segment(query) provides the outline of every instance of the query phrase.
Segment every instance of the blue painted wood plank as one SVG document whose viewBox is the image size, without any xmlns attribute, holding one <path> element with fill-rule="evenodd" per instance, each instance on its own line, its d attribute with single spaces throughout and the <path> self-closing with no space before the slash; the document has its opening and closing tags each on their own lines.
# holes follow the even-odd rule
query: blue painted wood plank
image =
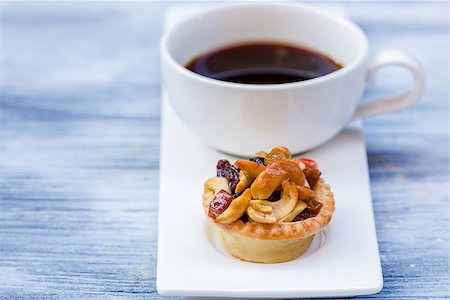
<svg viewBox="0 0 450 300">
<path fill-rule="evenodd" d="M 172 3 L 69 2 L 63 3 L 1 2 L 0 7 L 0 298 L 159 298 L 156 289 L 157 225 L 160 122 L 160 79 L 158 55 L 164 12 Z M 376 223 L 385 284 L 381 293 L 366 298 L 445 298 L 449 296 L 448 255 L 449 251 L 448 214 L 449 203 L 448 46 L 448 2 L 344 2 L 322 1 L 311 3 L 345 15 L 362 26 L 368 35 L 373 53 L 386 48 L 398 48 L 414 54 L 423 64 L 427 77 L 427 87 L 421 101 L 408 110 L 365 120 L 364 131 L 368 154 Z M 394 93 L 408 84 L 409 78 L 398 69 L 380 71 L 377 86 L 368 88 L 365 97 L 372 98 Z"/>
</svg>

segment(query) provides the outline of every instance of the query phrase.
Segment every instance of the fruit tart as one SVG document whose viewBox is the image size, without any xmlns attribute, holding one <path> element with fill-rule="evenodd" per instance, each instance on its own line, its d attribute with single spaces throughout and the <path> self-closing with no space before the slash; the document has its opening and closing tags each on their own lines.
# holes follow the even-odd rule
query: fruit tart
<svg viewBox="0 0 450 300">
<path fill-rule="evenodd" d="M 204 183 L 203 202 L 204 210 L 207 216 L 217 227 L 222 245 L 233 256 L 245 261 L 264 263 L 277 263 L 291 260 L 305 253 L 311 244 L 314 235 L 323 229 L 330 222 L 334 209 L 334 197 L 329 185 L 324 182 L 317 164 L 314 160 L 306 158 L 297 158 L 293 159 L 290 152 L 287 148 L 279 146 L 272 149 L 269 153 L 261 151 L 254 158 L 238 160 L 233 164 L 226 160 L 219 160 L 217 167 L 217 176 L 209 179 Z"/>
</svg>

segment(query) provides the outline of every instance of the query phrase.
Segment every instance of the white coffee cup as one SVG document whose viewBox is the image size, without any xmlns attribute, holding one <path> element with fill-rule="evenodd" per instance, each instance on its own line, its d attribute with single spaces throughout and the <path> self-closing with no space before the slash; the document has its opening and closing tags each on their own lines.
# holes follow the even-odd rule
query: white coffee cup
<svg viewBox="0 0 450 300">
<path fill-rule="evenodd" d="M 249 156 L 262 149 L 269 149 L 282 144 L 298 154 L 320 145 L 333 137 L 352 119 L 400 109 L 409 106 L 420 98 L 424 85 L 424 77 L 420 66 L 415 59 L 399 51 L 382 51 L 369 62 L 367 37 L 358 26 L 346 19 L 313 7 L 301 4 L 250 3 L 222 6 L 200 12 L 182 21 L 168 30 L 161 40 L 161 56 L 164 85 L 173 108 L 182 121 L 206 144 L 221 151 L 242 156 Z M 264 40 L 284 42 L 309 48 L 328 55 L 345 67 L 326 75 L 305 81 L 280 84 L 245 84 L 222 81 L 199 75 L 183 67 L 193 58 L 213 50 L 238 43 Z M 391 65 L 399 65 L 410 71 L 414 77 L 412 86 L 400 96 L 377 100 L 366 104 L 360 103 L 365 84 L 379 68 Z"/>
</svg>

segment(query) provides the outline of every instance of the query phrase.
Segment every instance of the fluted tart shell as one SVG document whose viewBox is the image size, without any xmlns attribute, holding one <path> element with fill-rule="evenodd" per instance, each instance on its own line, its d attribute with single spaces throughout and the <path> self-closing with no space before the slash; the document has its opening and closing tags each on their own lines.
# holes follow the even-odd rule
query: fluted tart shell
<svg viewBox="0 0 450 300">
<path fill-rule="evenodd" d="M 244 222 L 240 219 L 228 224 L 216 223 L 209 217 L 219 231 L 219 237 L 223 246 L 229 253 L 238 258 L 245 261 L 264 263 L 277 263 L 291 260 L 305 253 L 309 247 L 315 234 L 323 229 L 330 221 L 335 208 L 334 203 L 334 196 L 329 186 L 321 177 L 314 187 L 315 197 L 314 199 L 322 204 L 320 211 L 316 216 L 301 221 L 293 222 L 277 222 L 273 224 L 264 224 L 252 221 Z M 210 201 L 214 198 L 210 191 L 204 190 L 203 197 L 203 205 L 207 217 L 209 208 Z"/>
</svg>

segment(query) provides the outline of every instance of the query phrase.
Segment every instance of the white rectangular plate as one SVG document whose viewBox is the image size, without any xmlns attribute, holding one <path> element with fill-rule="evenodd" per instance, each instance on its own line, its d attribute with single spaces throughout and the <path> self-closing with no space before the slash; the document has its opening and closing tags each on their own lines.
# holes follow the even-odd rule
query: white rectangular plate
<svg viewBox="0 0 450 300">
<path fill-rule="evenodd" d="M 218 160 L 224 158 L 234 162 L 237 158 L 218 152 L 203 145 L 188 130 L 177 117 L 164 96 L 163 102 L 160 177 L 159 226 L 158 250 L 157 291 L 163 295 L 193 296 L 244 297 L 268 297 L 272 298 L 346 296 L 369 294 L 378 292 L 382 287 L 382 276 L 372 208 L 365 147 L 361 132 L 356 128 L 345 130 L 331 141 L 319 148 L 304 155 L 317 160 L 326 181 L 330 184 L 335 195 L 336 209 L 328 229 L 328 233 L 321 247 L 317 237 L 311 251 L 302 257 L 286 263 L 276 264 L 259 264 L 244 262 L 234 258 L 223 251 L 203 211 L 201 197 L 203 189 L 203 183 L 207 178 L 215 176 L 215 167 Z"/>
<path fill-rule="evenodd" d="M 371 294 L 380 291 L 383 283 L 372 207 L 365 145 L 359 125 L 346 129 L 328 143 L 304 155 L 317 160 L 326 182 L 330 184 L 335 195 L 336 209 L 328 229 L 327 237 L 316 237 L 310 250 L 304 256 L 289 262 L 277 264 L 260 264 L 244 262 L 232 257 L 222 249 L 202 209 L 203 181 L 215 175 L 215 167 L 218 159 L 227 159 L 234 162 L 237 158 L 216 151 L 202 144 L 181 122 L 172 109 L 164 94 L 162 116 L 158 245 L 157 278 L 157 289 L 160 294 L 176 296 L 253 297 L 285 298 L 290 297 L 333 297 Z M 171 10 L 166 25 L 185 16 L 189 10 Z"/>
</svg>

